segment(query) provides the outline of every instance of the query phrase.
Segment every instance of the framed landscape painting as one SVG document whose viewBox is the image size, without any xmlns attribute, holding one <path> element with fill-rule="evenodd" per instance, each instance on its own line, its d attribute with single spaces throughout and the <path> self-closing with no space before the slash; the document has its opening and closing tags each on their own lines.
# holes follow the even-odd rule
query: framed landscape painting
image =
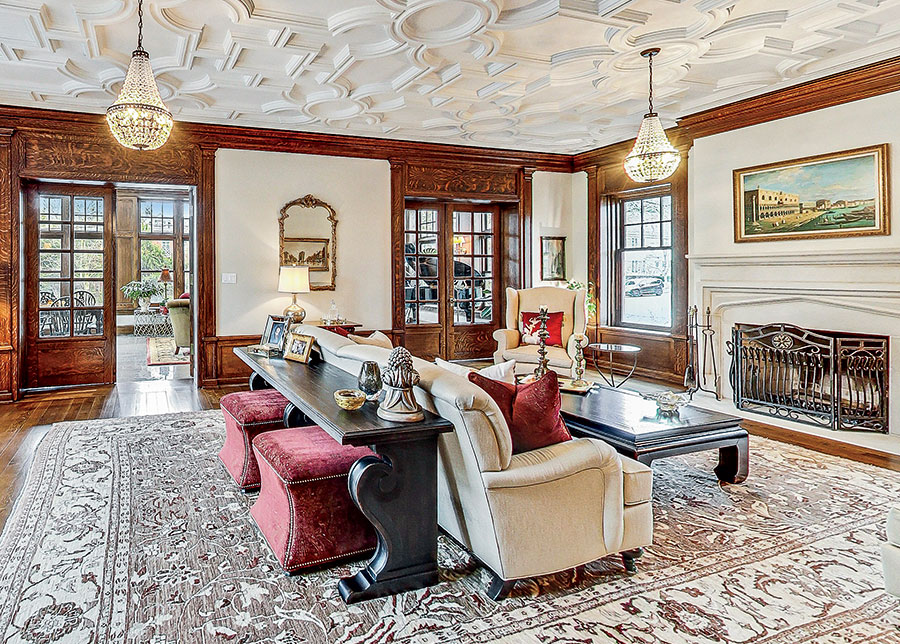
<svg viewBox="0 0 900 644">
<path fill-rule="evenodd" d="M 740 169 L 733 172 L 735 242 L 744 242 L 889 234 L 890 218 L 888 181 L 888 145 L 882 145 Z"/>
</svg>

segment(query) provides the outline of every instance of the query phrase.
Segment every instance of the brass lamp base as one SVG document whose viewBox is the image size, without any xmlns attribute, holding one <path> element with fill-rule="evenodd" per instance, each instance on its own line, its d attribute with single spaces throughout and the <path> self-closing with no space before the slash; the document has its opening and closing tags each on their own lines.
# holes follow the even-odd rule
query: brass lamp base
<svg viewBox="0 0 900 644">
<path fill-rule="evenodd" d="M 296 324 L 302 323 L 306 316 L 306 310 L 296 302 L 296 294 L 293 294 L 293 299 L 292 304 L 289 305 L 284 309 L 283 314 L 285 317 L 289 318 L 291 323 Z"/>
</svg>

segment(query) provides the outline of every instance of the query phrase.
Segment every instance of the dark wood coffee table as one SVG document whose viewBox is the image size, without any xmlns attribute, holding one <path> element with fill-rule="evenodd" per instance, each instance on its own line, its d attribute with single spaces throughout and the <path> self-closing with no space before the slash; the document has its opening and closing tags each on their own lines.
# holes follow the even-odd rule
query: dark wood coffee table
<svg viewBox="0 0 900 644">
<path fill-rule="evenodd" d="M 644 399 L 636 394 L 597 385 L 588 395 L 561 393 L 563 418 L 573 434 L 601 439 L 613 446 L 622 454 L 648 465 L 654 460 L 680 454 L 713 449 L 719 449 L 719 462 L 714 471 L 721 482 L 740 483 L 747 479 L 749 468 L 749 451 L 748 432 L 742 428 L 740 418 L 688 405 L 682 408 L 678 416 L 668 417 L 658 415 L 655 403 Z"/>
</svg>

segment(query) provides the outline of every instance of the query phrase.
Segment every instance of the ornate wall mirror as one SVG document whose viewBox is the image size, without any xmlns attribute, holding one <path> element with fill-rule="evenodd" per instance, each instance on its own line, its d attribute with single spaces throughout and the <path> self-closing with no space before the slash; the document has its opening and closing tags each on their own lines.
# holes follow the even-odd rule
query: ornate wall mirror
<svg viewBox="0 0 900 644">
<path fill-rule="evenodd" d="M 335 290 L 336 262 L 336 212 L 330 205 L 311 195 L 307 195 L 287 203 L 280 211 L 279 222 L 279 248 L 281 265 L 302 265 L 309 266 L 310 287 L 312 291 L 327 290 Z"/>
</svg>

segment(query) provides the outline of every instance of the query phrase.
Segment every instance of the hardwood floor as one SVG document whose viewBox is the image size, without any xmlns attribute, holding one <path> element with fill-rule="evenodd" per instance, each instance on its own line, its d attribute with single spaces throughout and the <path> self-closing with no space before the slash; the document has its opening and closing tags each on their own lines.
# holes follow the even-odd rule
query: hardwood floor
<svg viewBox="0 0 900 644">
<path fill-rule="evenodd" d="M 214 389 L 195 390 L 191 379 L 119 383 L 115 386 L 88 387 L 33 394 L 16 403 L 0 404 L 0 528 L 4 523 L 24 482 L 36 445 L 53 423 L 70 420 L 83 420 L 193 411 L 218 408 L 221 397 L 227 393 L 246 389 L 246 385 Z"/>
</svg>

